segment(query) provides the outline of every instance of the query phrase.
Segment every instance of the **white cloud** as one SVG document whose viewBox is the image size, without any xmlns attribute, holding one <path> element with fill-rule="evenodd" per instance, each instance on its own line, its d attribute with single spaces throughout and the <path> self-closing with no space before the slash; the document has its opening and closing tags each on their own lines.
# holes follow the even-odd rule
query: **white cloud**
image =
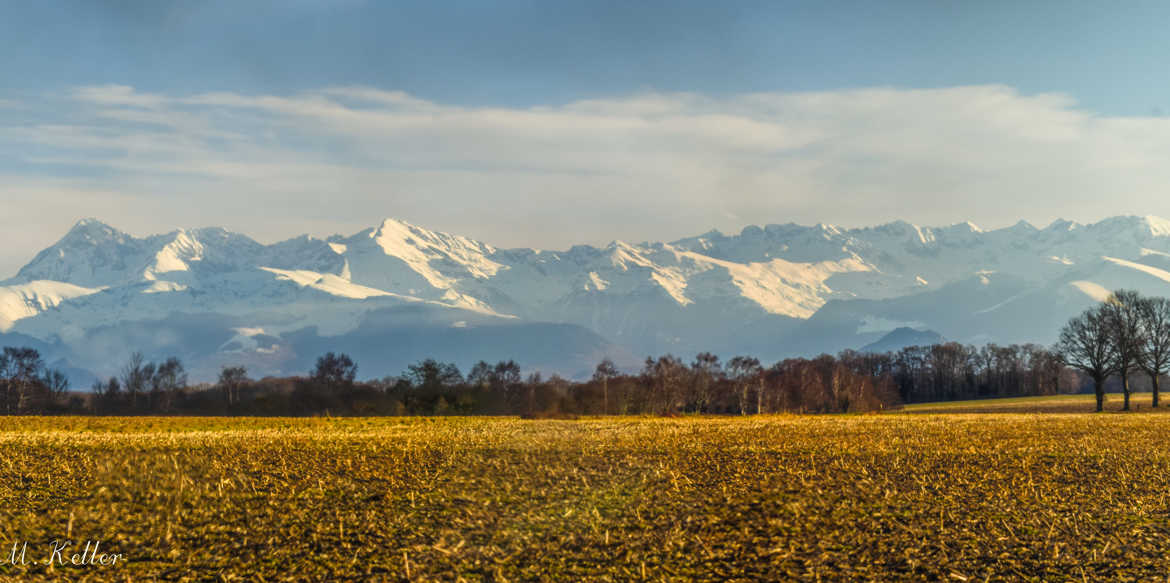
<svg viewBox="0 0 1170 583">
<path fill-rule="evenodd" d="M 898 218 L 934 225 L 970 219 L 990 228 L 1025 218 L 1041 224 L 1060 216 L 1084 221 L 1115 213 L 1170 214 L 1170 200 L 1162 195 L 1170 177 L 1170 121 L 1160 118 L 1109 118 L 1084 111 L 1065 95 L 1022 95 L 1007 86 L 976 86 L 929 90 L 880 88 L 812 93 L 751 94 L 718 99 L 694 94 L 645 94 L 528 108 L 462 107 L 430 102 L 404 93 L 364 87 L 333 87 L 291 95 L 245 95 L 229 92 L 165 95 L 111 85 L 80 88 L 40 104 L 20 102 L 19 118 L 0 111 L 0 149 L 12 161 L 0 170 L 7 186 L 5 220 L 11 225 L 40 225 L 1 253 L 0 269 L 9 273 L 80 215 L 94 215 L 142 232 L 217 223 L 271 240 L 303 232 L 355 231 L 390 215 L 485 239 L 493 244 L 555 247 L 613 239 L 670 239 L 717 228 L 737 230 L 743 221 L 867 224 Z"/>
<path fill-rule="evenodd" d="M 75 89 L 73 93 L 74 98 L 80 101 L 104 105 L 141 107 L 142 108 L 156 108 L 162 105 L 165 99 L 160 96 L 135 91 L 133 87 L 122 85 L 104 85 L 100 86 L 86 86 Z"/>
</svg>

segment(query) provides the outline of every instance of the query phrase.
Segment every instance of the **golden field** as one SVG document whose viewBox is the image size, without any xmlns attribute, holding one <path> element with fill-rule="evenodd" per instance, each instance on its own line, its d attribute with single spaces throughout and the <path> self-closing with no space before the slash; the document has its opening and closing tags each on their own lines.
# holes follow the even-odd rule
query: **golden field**
<svg viewBox="0 0 1170 583">
<path fill-rule="evenodd" d="M 25 417 L 0 419 L 0 521 L 4 526 L 0 572 L 10 579 L 298 581 L 305 580 L 567 580 L 1045 580 L 1165 579 L 1170 570 L 1166 551 L 1170 533 L 1170 416 L 1155 413 L 1065 413 L 1080 396 L 1016 401 L 1031 412 L 990 412 L 968 404 L 917 406 L 886 415 L 711 418 L 602 418 L 530 421 L 507 418 L 258 419 Z M 122 554 L 117 564 L 61 564 L 51 556 L 53 541 L 100 542 L 101 552 Z M 27 543 L 26 564 L 10 564 L 12 543 Z"/>
</svg>

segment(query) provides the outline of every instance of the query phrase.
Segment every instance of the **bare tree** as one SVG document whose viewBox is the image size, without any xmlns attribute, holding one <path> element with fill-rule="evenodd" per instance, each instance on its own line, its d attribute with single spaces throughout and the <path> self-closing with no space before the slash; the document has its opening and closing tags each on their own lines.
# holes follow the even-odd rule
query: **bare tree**
<svg viewBox="0 0 1170 583">
<path fill-rule="evenodd" d="M 682 361 L 672 355 L 667 354 L 656 359 L 648 357 L 645 362 L 642 374 L 642 378 L 649 391 L 651 407 L 654 412 L 660 414 L 669 414 L 674 413 L 680 400 L 681 388 L 685 383 L 688 370 Z"/>
<path fill-rule="evenodd" d="M 692 370 L 692 390 L 689 399 L 694 404 L 697 411 L 704 414 L 712 403 L 715 384 L 720 381 L 723 375 L 722 367 L 718 356 L 708 352 L 704 352 L 697 355 L 691 366 Z"/>
<path fill-rule="evenodd" d="M 1139 305 L 1139 312 L 1144 341 L 1142 349 L 1139 354 L 1139 362 L 1142 369 L 1150 376 L 1152 385 L 1152 407 L 1159 407 L 1160 377 L 1170 369 L 1170 299 L 1159 297 L 1143 298 Z"/>
<path fill-rule="evenodd" d="M 479 360 L 471 369 L 466 378 L 466 382 L 477 389 L 484 390 L 490 389 L 493 383 L 493 367 L 485 361 Z"/>
<path fill-rule="evenodd" d="M 146 365 L 144 355 L 140 352 L 134 352 L 127 363 L 122 369 L 121 374 L 122 386 L 128 396 L 131 409 L 137 409 L 138 395 L 144 392 L 153 373 L 153 365 Z"/>
<path fill-rule="evenodd" d="M 1106 307 L 1102 305 L 1091 308 L 1069 320 L 1060 333 L 1060 337 L 1055 349 L 1065 364 L 1082 370 L 1093 380 L 1096 397 L 1096 411 L 1103 411 L 1105 380 L 1117 370 L 1117 352 L 1113 342 L 1110 327 L 1110 319 Z"/>
<path fill-rule="evenodd" d="M 1130 374 L 1137 369 L 1144 344 L 1142 324 L 1139 308 L 1142 298 L 1135 290 L 1116 290 L 1104 303 L 1106 313 L 1108 317 L 1112 341 L 1116 354 L 1116 372 L 1120 376 L 1124 398 L 1123 410 L 1130 411 Z"/>
<path fill-rule="evenodd" d="M 95 396 L 94 411 L 107 412 L 116 410 L 121 399 L 121 388 L 117 377 L 110 377 L 107 382 L 103 383 L 100 379 L 96 381 L 92 387 Z"/>
<path fill-rule="evenodd" d="M 41 380 L 44 363 L 37 350 L 26 347 L 4 347 L 0 355 L 0 381 L 3 385 L 4 408 L 6 413 L 26 413 L 30 411 L 38 389 L 43 387 Z"/>
<path fill-rule="evenodd" d="M 617 376 L 618 371 L 614 362 L 608 358 L 604 358 L 597 366 L 593 375 L 593 380 L 602 382 L 603 394 L 603 414 L 609 414 L 609 392 L 608 390 L 609 380 Z"/>
<path fill-rule="evenodd" d="M 165 412 L 169 411 L 179 392 L 187 387 L 187 374 L 183 365 L 177 357 L 171 357 L 155 367 L 154 373 L 150 381 L 151 389 L 151 400 L 155 409 Z"/>
<path fill-rule="evenodd" d="M 229 406 L 239 401 L 239 389 L 249 382 L 245 366 L 236 366 L 234 367 L 224 367 L 221 371 L 219 377 L 218 384 L 223 392 L 226 404 Z"/>
<path fill-rule="evenodd" d="M 463 382 L 463 376 L 454 363 L 445 363 L 432 359 L 426 359 L 416 364 L 409 365 L 405 376 L 411 381 L 413 388 L 429 391 L 436 391 L 447 387 L 451 387 Z M 348 374 L 348 382 L 352 383 L 353 376 Z M 347 360 L 347 356 L 341 355 Z M 316 372 L 313 378 L 317 378 Z M 319 363 L 318 368 L 322 368 Z"/>
<path fill-rule="evenodd" d="M 47 367 L 39 352 L 35 349 L 28 347 L 4 347 L 0 352 L 0 412 L 8 414 L 19 414 L 40 413 L 60 405 L 69 388 L 69 380 L 66 374 L 59 370 Z"/>
<path fill-rule="evenodd" d="M 754 381 L 761 377 L 762 369 L 758 359 L 753 357 L 737 356 L 729 360 L 728 367 L 729 374 L 734 380 L 739 391 L 740 414 L 746 415 L 748 410 L 748 400 L 750 388 Z M 759 411 L 759 404 L 762 399 L 757 399 L 757 414 Z"/>
<path fill-rule="evenodd" d="M 332 352 L 328 352 L 317 359 L 316 364 L 311 374 L 311 379 L 316 383 L 331 392 L 336 393 L 352 387 L 356 376 L 357 366 L 349 356 L 343 353 L 336 354 Z"/>
<path fill-rule="evenodd" d="M 1053 394 L 1059 393 L 1060 387 L 1060 377 L 1064 367 L 1058 355 L 1042 347 L 1028 344 L 1025 348 L 1027 352 L 1029 373 L 1032 381 L 1031 393 L 1036 395 Z"/>
<path fill-rule="evenodd" d="M 68 391 L 70 386 L 69 379 L 64 373 L 56 369 L 47 369 L 43 371 L 41 381 L 48 391 L 48 397 L 50 401 L 55 403 L 63 398 Z"/>
<path fill-rule="evenodd" d="M 521 366 L 513 360 L 496 362 L 493 372 L 493 381 L 492 390 L 504 396 L 505 405 L 518 407 L 524 398 L 524 391 Z"/>
</svg>

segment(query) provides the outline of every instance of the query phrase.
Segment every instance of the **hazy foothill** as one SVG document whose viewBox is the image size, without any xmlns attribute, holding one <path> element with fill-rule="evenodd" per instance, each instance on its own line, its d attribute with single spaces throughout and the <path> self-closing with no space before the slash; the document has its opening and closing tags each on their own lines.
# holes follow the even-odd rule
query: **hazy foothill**
<svg viewBox="0 0 1170 583">
<path fill-rule="evenodd" d="M 94 383 L 89 392 L 69 392 L 65 374 L 46 365 L 33 348 L 5 348 L 0 355 L 0 381 L 6 414 L 195 415 L 519 415 L 527 416 L 818 413 L 856 413 L 890 410 L 909 403 L 1095 392 L 1097 412 L 1103 410 L 1106 390 L 1114 383 L 1123 396 L 1122 410 L 1130 411 L 1130 397 L 1137 383 L 1152 392 L 1151 406 L 1159 407 L 1161 382 L 1170 364 L 1170 300 L 1121 289 L 1067 323 L 1053 349 L 1030 345 L 972 347 L 954 343 L 907 347 L 888 353 L 849 351 L 809 359 L 792 357 L 764 367 L 755 356 L 734 356 L 725 362 L 710 352 L 699 353 L 689 364 L 674 356 L 647 357 L 640 371 L 623 372 L 608 358 L 597 365 L 589 381 L 573 381 L 535 371 L 525 375 L 517 361 L 478 362 L 464 375 L 455 364 L 426 359 L 411 365 L 400 375 L 358 382 L 358 364 L 348 354 L 329 352 L 319 358 L 308 376 L 250 379 L 245 366 L 224 366 L 216 383 L 190 384 L 182 362 L 173 356 L 157 363 L 136 352 L 117 375 Z"/>
</svg>

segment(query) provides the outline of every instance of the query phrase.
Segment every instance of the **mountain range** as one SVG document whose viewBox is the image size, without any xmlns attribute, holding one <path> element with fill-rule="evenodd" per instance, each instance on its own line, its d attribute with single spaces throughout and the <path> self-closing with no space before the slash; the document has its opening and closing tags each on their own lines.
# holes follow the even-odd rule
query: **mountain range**
<svg viewBox="0 0 1170 583">
<path fill-rule="evenodd" d="M 211 379 L 223 365 L 244 364 L 254 376 L 304 373 L 322 351 L 345 351 L 356 358 L 362 378 L 394 374 L 421 358 L 436 357 L 465 367 L 477 360 L 517 359 L 528 369 L 581 377 L 606 355 L 629 369 L 647 355 L 671 353 L 687 358 L 702 350 L 728 357 L 746 352 L 766 361 L 869 346 L 896 347 L 899 339 L 944 338 L 969 343 L 1052 342 L 1066 319 L 1122 286 L 1155 295 L 1170 293 L 1170 221 L 1154 217 L 1117 216 L 1087 225 L 1060 220 L 1040 229 L 1024 221 L 1010 227 L 986 231 L 968 222 L 934 229 L 900 221 L 867 228 L 843 228 L 826 224 L 749 226 L 733 236 L 714 231 L 676 241 L 574 246 L 567 250 L 509 249 L 391 219 L 352 235 L 322 239 L 304 236 L 269 245 L 220 228 L 203 228 L 137 238 L 94 219 L 84 219 L 0 285 L 0 345 L 31 344 L 78 382 L 115 373 L 130 353 L 139 349 L 149 357 L 180 356 L 196 379 Z"/>
</svg>

